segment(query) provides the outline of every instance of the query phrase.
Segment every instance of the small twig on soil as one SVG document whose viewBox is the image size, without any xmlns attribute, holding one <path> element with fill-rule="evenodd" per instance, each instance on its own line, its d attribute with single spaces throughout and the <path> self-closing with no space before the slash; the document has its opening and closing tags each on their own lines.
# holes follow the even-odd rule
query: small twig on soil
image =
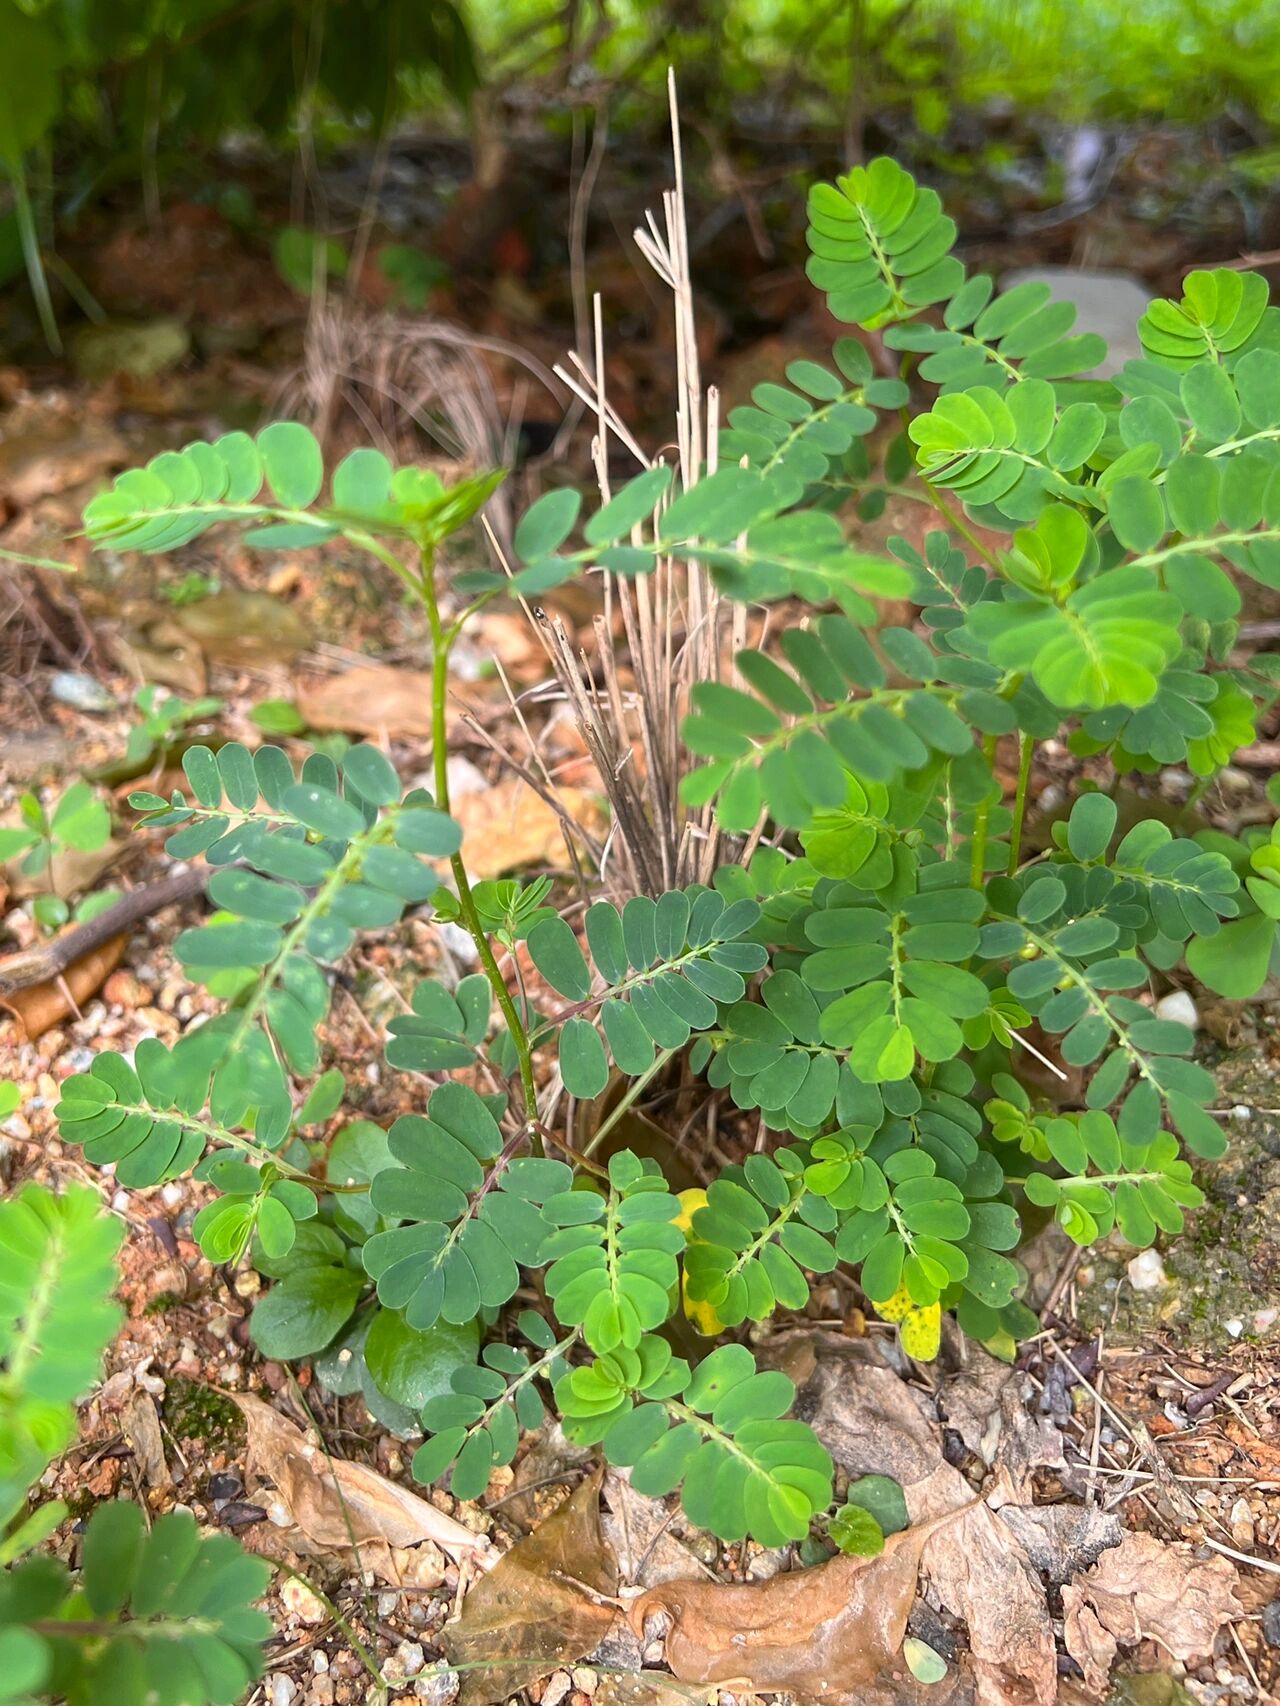
<svg viewBox="0 0 1280 1706">
<path fill-rule="evenodd" d="M 202 892 L 209 874 L 203 866 L 193 867 L 149 885 L 132 890 L 106 910 L 53 941 L 14 956 L 0 964 L 0 1000 L 27 987 L 59 979 L 74 963 L 161 909 L 186 900 Z"/>
<path fill-rule="evenodd" d="M 1280 1576 L 1280 1563 L 1238 1550 L 1207 1537 L 1200 1543 L 1213 1550 L 1240 1563 Z"/>
</svg>

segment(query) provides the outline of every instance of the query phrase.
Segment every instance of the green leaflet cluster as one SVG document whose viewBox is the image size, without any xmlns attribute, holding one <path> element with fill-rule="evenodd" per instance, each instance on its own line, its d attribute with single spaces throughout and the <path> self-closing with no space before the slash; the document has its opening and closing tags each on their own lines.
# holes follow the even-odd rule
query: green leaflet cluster
<svg viewBox="0 0 1280 1706">
<path fill-rule="evenodd" d="M 782 825 L 807 829 L 816 812 L 844 806 L 851 777 L 887 782 L 924 766 L 934 752 L 958 757 L 972 750 L 971 718 L 982 727 L 993 716 L 1002 724 L 1006 711 L 991 691 L 1000 678 L 994 670 L 936 656 L 918 636 L 904 628 L 883 628 L 877 636 L 878 651 L 847 616 L 820 616 L 812 627 L 783 629 L 780 643 L 790 671 L 762 652 L 741 650 L 734 660 L 743 687 L 707 682 L 695 686 L 683 733 L 691 752 L 710 760 L 685 777 L 684 798 L 696 806 L 716 800 L 717 818 L 725 829 L 747 832 L 765 810 Z M 890 685 L 890 672 L 918 685 Z"/>
<path fill-rule="evenodd" d="M 740 1166 L 729 1166 L 708 1186 L 706 1206 L 694 1212 L 684 1264 L 688 1299 L 709 1305 L 725 1328 L 768 1317 L 777 1307 L 802 1310 L 810 1297 L 807 1272 L 826 1273 L 837 1264 L 830 1237 L 839 1217 L 830 1201 L 807 1187 L 803 1155 L 784 1147 L 771 1157 L 754 1153 Z"/>
<path fill-rule="evenodd" d="M 75 1404 L 99 1377 L 102 1354 L 121 1320 L 121 1310 L 109 1300 L 116 1281 L 115 1257 L 124 1228 L 101 1213 L 96 1192 L 77 1186 L 58 1196 L 30 1183 L 0 1205 L 0 1412 L 0 1525 L 9 1523 L 25 1502 L 27 1490 L 48 1463 L 75 1435 Z"/>
<path fill-rule="evenodd" d="M 174 951 L 189 972 L 232 1001 L 229 1010 L 168 1049 L 152 1038 L 140 1044 L 132 1065 L 110 1052 L 64 1084 L 58 1116 L 64 1130 L 95 1164 L 114 1163 L 120 1183 L 141 1188 L 193 1169 L 209 1145 L 242 1150 L 247 1159 L 214 1156 L 201 1172 L 230 1197 L 204 1214 L 197 1230 L 212 1260 L 239 1259 L 256 1231 L 268 1256 L 288 1252 L 295 1223 L 316 1213 L 314 1192 L 286 1174 L 297 1170 L 273 1159 L 289 1138 L 294 1112 L 287 1074 L 310 1075 L 319 1065 L 318 1027 L 328 1012 L 331 991 L 323 968 L 348 952 L 359 929 L 382 929 L 398 921 L 405 907 L 434 895 L 440 880 L 424 858 L 445 858 L 460 846 L 459 826 L 420 793 L 401 802 L 399 778 L 383 754 L 369 745 L 352 746 L 339 767 L 313 754 L 298 777 L 282 749 L 228 744 L 217 750 L 190 748 L 182 761 L 194 798 L 136 793 L 132 801 L 152 827 L 177 828 L 165 845 L 174 857 L 203 856 L 215 868 L 207 892 L 219 911 L 211 923 L 180 933 Z"/>
<path fill-rule="evenodd" d="M 0 1206 L 0 1364 L 0 1555 L 0 1654 L 4 1699 L 59 1698 L 78 1706 L 145 1698 L 194 1706 L 233 1706 L 263 1671 L 261 1644 L 271 1630 L 269 1619 L 251 1607 L 267 1587 L 271 1569 L 223 1534 L 204 1539 L 189 1512 L 165 1515 L 148 1534 L 140 1508 L 127 1502 L 106 1502 L 88 1521 L 76 1576 L 54 1555 L 33 1552 L 69 1514 L 62 1502 L 48 1499 L 26 1514 L 29 1490 L 75 1435 L 75 1404 L 99 1377 L 103 1353 L 123 1315 L 112 1300 L 122 1225 L 101 1212 L 96 1191 L 75 1186 L 60 1196 L 30 1183 Z"/>
<path fill-rule="evenodd" d="M 167 1706 L 233 1706 L 263 1672 L 262 1643 L 272 1632 L 271 1620 L 253 1604 L 266 1591 L 272 1567 L 245 1552 L 230 1535 L 203 1536 L 190 1512 L 169 1512 L 148 1531 L 138 1506 L 116 1500 L 97 1507 L 86 1527 L 79 1575 L 74 1579 L 60 1559 L 33 1555 L 0 1578 L 0 1650 L 6 1659 L 6 1690 L 45 1690 L 75 1706 L 98 1706 L 104 1702 L 152 1700 Z M 90 1620 L 94 1638 L 86 1639 L 77 1624 Z M 49 1632 L 65 1618 L 67 1634 Z"/>
<path fill-rule="evenodd" d="M 996 879 L 987 887 L 993 913 L 1001 916 L 982 927 L 979 952 L 984 959 L 1018 957 L 1008 974 L 1009 989 L 1049 1034 L 1060 1035 L 1062 1058 L 1070 1065 L 1094 1066 L 1086 1094 L 1088 1107 L 1105 1110 L 1118 1101 L 1121 1135 L 1136 1142 L 1150 1142 L 1159 1129 L 1163 1109 L 1196 1153 L 1216 1157 L 1225 1151 L 1226 1138 L 1206 1107 L 1217 1093 L 1212 1075 L 1189 1058 L 1195 1038 L 1185 1024 L 1153 1016 L 1148 1007 L 1118 992 L 1145 986 L 1149 973 L 1132 950 L 1140 945 L 1159 962 L 1173 957 L 1192 931 L 1211 938 L 1221 921 L 1235 915 L 1238 879 L 1222 856 L 1173 839 L 1161 825 L 1141 824 L 1117 847 L 1113 866 L 1102 863 L 1115 829 L 1116 805 L 1104 795 L 1085 795 L 1077 803 L 1065 832 L 1067 859 L 1029 871 L 1018 879 Z M 1167 956 L 1161 944 L 1175 943 L 1175 953 Z"/>
<path fill-rule="evenodd" d="M 385 1307 L 402 1310 L 409 1326 L 425 1330 L 441 1319 L 460 1324 L 507 1302 L 520 1286 L 519 1265 L 537 1265 L 548 1225 L 537 1205 L 569 1189 L 573 1173 L 564 1163 L 513 1154 L 505 1149 L 492 1109 L 481 1096 L 464 1085 L 450 1082 L 436 1088 L 429 1099 L 427 1116 L 404 1115 L 389 1129 L 388 1146 L 397 1165 L 380 1170 L 372 1179 L 370 1207 L 398 1223 L 369 1237 L 362 1248 L 362 1260 Z"/>
<path fill-rule="evenodd" d="M 719 438 L 719 459 L 724 466 L 744 463 L 766 475 L 777 475 L 791 484 L 793 502 L 843 464 L 856 443 L 874 430 L 878 420 L 876 409 L 893 410 L 909 402 L 909 390 L 900 380 L 875 378 L 869 353 L 855 338 L 843 338 L 834 345 L 832 357 L 838 372 L 808 360 L 790 362 L 785 371 L 787 386 L 767 381 L 753 388 L 751 404 L 734 407 Z"/>
<path fill-rule="evenodd" d="M 341 535 L 359 546 L 384 536 L 435 540 L 455 530 L 485 503 L 503 476 L 486 474 L 447 489 L 435 472 L 410 468 L 395 470 L 381 451 L 357 448 L 333 472 L 328 502 L 320 501 L 326 478 L 322 452 L 314 434 L 298 423 L 277 421 L 253 438 L 241 431 L 156 456 L 143 468 L 126 471 L 85 507 L 84 529 L 94 544 L 153 553 L 178 549 L 221 522 L 253 522 L 244 542 L 260 549 L 291 549 L 312 546 Z"/>
<path fill-rule="evenodd" d="M 521 1431 L 533 1431 L 543 1424 L 547 1411 L 536 1381 L 555 1382 L 566 1372 L 565 1355 L 578 1338 L 576 1332 L 560 1342 L 539 1313 L 527 1309 L 518 1315 L 518 1329 L 540 1355 L 534 1358 L 518 1346 L 497 1342 L 487 1345 L 481 1355 L 481 1366 L 467 1366 L 453 1371 L 450 1390 L 427 1402 L 420 1417 L 431 1436 L 415 1453 L 412 1472 L 422 1482 L 433 1482 L 451 1469 L 451 1489 L 458 1499 L 480 1497 L 494 1468 L 510 1464 L 518 1448 Z"/>
<path fill-rule="evenodd" d="M 884 336 L 888 348 L 920 355 L 919 375 L 946 395 L 979 386 L 994 387 L 1031 382 L 1053 382 L 1070 399 L 1070 388 L 1061 384 L 1097 366 L 1106 357 L 1106 342 L 1095 333 L 1075 334 L 1076 305 L 1053 299 L 1049 284 L 1027 280 L 998 295 L 991 277 L 975 274 L 947 302 L 940 327 L 917 323 L 888 326 Z"/>
<path fill-rule="evenodd" d="M 513 578 L 516 589 L 528 594 L 552 590 L 587 565 L 598 565 L 628 579 L 652 571 L 663 558 L 704 563 L 724 590 L 735 597 L 764 602 L 795 595 L 816 602 L 834 601 L 859 623 L 874 621 L 873 596 L 899 596 L 907 584 L 899 566 L 883 558 L 851 549 L 837 518 L 817 510 L 793 511 L 808 470 L 815 467 L 819 438 L 833 445 L 852 428 L 847 414 L 800 452 L 753 459 L 747 447 L 748 465 L 724 465 L 667 503 L 673 473 L 661 464 L 636 477 L 583 525 L 584 547 L 564 551 L 582 508 L 579 493 L 564 489 L 545 494 L 525 515 L 515 533 L 515 550 L 526 566 Z M 784 451 L 755 420 L 751 436 Z M 766 397 L 776 412 L 785 406 L 771 391 Z M 779 416 L 757 405 L 754 413 L 770 420 Z M 805 404 L 799 397 L 786 406 L 793 415 Z M 879 388 L 872 394 L 884 402 L 891 392 Z"/>
<path fill-rule="evenodd" d="M 558 1321 L 581 1329 L 586 1344 L 595 1351 L 635 1350 L 646 1333 L 660 1326 L 672 1312 L 672 1294 L 678 1280 L 677 1257 L 684 1249 L 685 1236 L 675 1223 L 681 1209 L 655 1162 L 646 1163 L 627 1150 L 609 1158 L 607 1196 L 593 1189 L 567 1190 L 547 1199 L 542 1210 L 552 1230 L 540 1252 L 540 1260 L 548 1265 L 545 1285 Z"/>
<path fill-rule="evenodd" d="M 186 859 L 201 853 L 215 869 L 207 893 L 221 913 L 212 923 L 181 933 L 174 951 L 191 974 L 237 1003 L 218 1025 L 230 1064 L 244 1049 L 254 1053 L 253 1082 L 267 1059 L 251 1040 L 261 1024 L 293 1072 L 309 1075 L 319 1065 L 315 1029 L 328 1011 L 328 986 L 320 968 L 343 957 L 361 929 L 382 929 L 398 922 L 406 905 L 427 901 L 439 887 L 439 877 L 422 858 L 445 859 L 461 846 L 460 828 L 419 790 L 402 802 L 398 777 L 383 753 L 364 743 L 347 750 L 340 768 L 320 753 L 309 756 L 297 777 L 284 751 L 267 744 L 252 754 L 236 742 L 218 749 L 192 748 L 182 758 L 194 802 L 177 790 L 169 802 L 146 792 L 131 797 L 150 827 L 182 826 L 165 843 L 169 854 Z"/>
<path fill-rule="evenodd" d="M 606 901 L 595 902 L 586 912 L 585 933 L 593 964 L 606 986 L 596 991 L 591 968 L 571 928 L 557 915 L 535 923 L 527 938 L 529 956 L 549 987 L 576 1005 L 555 1019 L 561 1075 L 570 1094 L 583 1097 L 599 1095 L 607 1082 L 609 1057 L 627 1076 L 640 1076 L 653 1065 L 655 1048 L 670 1051 L 684 1047 L 693 1032 L 716 1023 L 719 1002 L 733 1002 L 746 992 L 746 978 L 763 967 L 767 957 L 759 945 L 742 939 L 758 920 L 759 908 L 747 899 L 728 903 L 716 890 L 697 888 L 670 891 L 655 902 L 642 895 L 629 900 L 621 912 Z"/>
<path fill-rule="evenodd" d="M 1058 1164 L 1064 1177 L 1038 1168 L 1027 1176 L 1024 1188 L 1029 1201 L 1054 1210 L 1055 1217 L 1074 1241 L 1087 1246 L 1117 1227 L 1128 1243 L 1142 1249 L 1152 1244 L 1160 1231 L 1175 1235 L 1184 1228 L 1183 1209 L 1199 1206 L 1203 1199 L 1175 1137 L 1161 1129 L 1146 1141 L 1122 1137 L 1112 1116 L 1101 1110 L 1061 1116 L 1034 1110 L 1025 1089 L 1013 1079 L 1000 1074 L 996 1087 L 1001 1093 L 985 1107 L 998 1141 L 1018 1143 L 1022 1152 L 1040 1164 Z"/>
<path fill-rule="evenodd" d="M 807 1425 L 784 1419 L 796 1396 L 791 1380 L 777 1371 L 757 1372 L 754 1356 L 743 1346 L 730 1344 L 713 1351 L 693 1372 L 664 1339 L 646 1334 L 635 1347 L 623 1347 L 561 1377 L 554 1390 L 568 1437 L 580 1444 L 600 1443 L 610 1461 L 631 1469 L 631 1486 L 645 1496 L 662 1497 L 679 1487 L 687 1519 L 730 1541 L 749 1535 L 768 1547 L 805 1537 L 812 1517 L 831 1503 L 833 1470 L 830 1458 Z"/>
<path fill-rule="evenodd" d="M 874 326 L 912 317 L 919 310 L 952 297 L 964 279 L 963 266 L 949 253 L 957 235 L 954 222 L 943 213 L 936 191 L 920 188 L 908 172 L 883 156 L 844 175 L 835 186 L 817 183 L 809 192 L 807 241 L 812 255 L 806 271 L 812 283 L 826 294 L 832 315 L 842 321 Z"/>
</svg>

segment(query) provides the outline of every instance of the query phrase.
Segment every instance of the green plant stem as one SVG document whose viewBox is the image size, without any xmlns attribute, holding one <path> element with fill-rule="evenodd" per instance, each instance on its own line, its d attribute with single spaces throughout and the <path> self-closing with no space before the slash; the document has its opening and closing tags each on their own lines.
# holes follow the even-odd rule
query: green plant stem
<svg viewBox="0 0 1280 1706">
<path fill-rule="evenodd" d="M 950 526 L 965 540 L 976 555 L 996 572 L 1000 572 L 999 562 L 989 547 L 985 546 L 963 516 L 947 501 L 917 466 L 915 472 L 928 501 L 947 521 Z M 915 365 L 913 357 L 907 353 L 900 364 L 900 377 L 908 385 Z M 904 435 L 908 435 L 911 418 L 908 405 L 904 404 L 899 412 Z"/>
<path fill-rule="evenodd" d="M 461 852 L 451 855 L 450 864 L 457 891 L 460 918 L 472 939 L 507 1026 L 518 1058 L 526 1123 L 532 1132 L 537 1122 L 537 1093 L 528 1031 L 512 998 L 479 917 Z M 433 767 L 437 808 L 447 813 L 450 809 L 447 765 L 448 757 L 446 725 L 449 655 L 460 630 L 456 624 L 446 632 L 440 614 L 434 582 L 434 561 L 430 548 L 423 547 L 420 584 L 416 587 L 428 618 L 433 645 L 432 684 L 432 721 Z"/>
<path fill-rule="evenodd" d="M 960 513 L 951 505 L 923 474 L 918 475 L 929 501 L 947 521 L 950 526 L 968 543 L 972 551 L 993 570 L 999 572 L 1000 566 L 997 557 L 980 539 Z"/>
<path fill-rule="evenodd" d="M 1019 866 L 1021 843 L 1027 806 L 1030 780 L 1035 747 L 1034 737 L 1023 732 L 1020 736 L 1020 759 L 1010 839 L 1010 847 L 1007 871 L 1009 876 L 1015 875 Z"/>
<path fill-rule="evenodd" d="M 13 187 L 16 219 L 29 283 L 46 343 L 53 354 L 61 355 L 63 347 L 54 312 L 42 259 L 38 234 L 23 160 L 19 157 L 6 162 Z"/>
<path fill-rule="evenodd" d="M 976 811 L 971 853 L 971 886 L 980 890 L 985 887 L 986 873 L 986 857 L 991 806 L 993 802 L 988 797 L 980 803 Z M 997 736 L 989 735 L 983 741 L 983 752 L 989 764 L 994 768 L 997 746 Z"/>
<path fill-rule="evenodd" d="M 673 1049 L 666 1049 L 659 1052 L 650 1067 L 630 1084 L 626 1092 L 584 1148 L 583 1155 L 590 1157 L 622 1117 L 631 1107 L 654 1077 L 667 1063 L 677 1051 Z"/>
</svg>

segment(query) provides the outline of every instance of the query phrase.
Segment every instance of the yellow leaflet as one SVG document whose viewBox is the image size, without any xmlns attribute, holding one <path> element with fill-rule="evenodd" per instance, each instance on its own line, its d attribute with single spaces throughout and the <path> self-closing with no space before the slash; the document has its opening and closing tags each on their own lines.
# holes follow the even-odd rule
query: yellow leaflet
<svg viewBox="0 0 1280 1706">
<path fill-rule="evenodd" d="M 680 1205 L 680 1211 L 671 1222 L 680 1229 L 687 1238 L 691 1236 L 693 1215 L 708 1204 L 707 1192 L 699 1188 L 691 1188 L 679 1193 L 677 1200 Z"/>
<path fill-rule="evenodd" d="M 706 1300 L 694 1300 L 689 1297 L 687 1275 L 682 1280 L 682 1297 L 684 1314 L 701 1336 L 717 1336 L 725 1331 L 725 1326 L 712 1303 Z"/>
<path fill-rule="evenodd" d="M 701 1335 L 709 1337 L 717 1336 L 725 1331 L 725 1327 L 713 1304 L 705 1300 L 694 1300 L 689 1297 L 687 1275 L 682 1275 L 681 1290 L 683 1310 L 686 1317 Z M 690 1188 L 678 1194 L 680 1210 L 671 1223 L 680 1228 L 691 1243 L 699 1242 L 692 1235 L 692 1223 L 694 1215 L 709 1203 L 706 1191 L 700 1188 Z"/>
<path fill-rule="evenodd" d="M 900 1327 L 900 1337 L 903 1350 L 914 1359 L 922 1361 L 931 1361 L 937 1356 L 940 1346 L 941 1306 L 936 1303 L 925 1306 L 913 1306 L 908 1312 Z"/>
<path fill-rule="evenodd" d="M 904 1351 L 915 1360 L 930 1361 L 937 1356 L 940 1346 L 941 1307 L 939 1303 L 921 1306 L 915 1303 L 908 1288 L 904 1282 L 890 1299 L 873 1302 L 877 1312 L 885 1321 L 901 1323 L 900 1338 Z"/>
<path fill-rule="evenodd" d="M 907 1285 L 903 1282 L 890 1299 L 882 1301 L 872 1300 L 875 1309 L 882 1319 L 891 1322 L 901 1322 L 916 1306 Z"/>
</svg>

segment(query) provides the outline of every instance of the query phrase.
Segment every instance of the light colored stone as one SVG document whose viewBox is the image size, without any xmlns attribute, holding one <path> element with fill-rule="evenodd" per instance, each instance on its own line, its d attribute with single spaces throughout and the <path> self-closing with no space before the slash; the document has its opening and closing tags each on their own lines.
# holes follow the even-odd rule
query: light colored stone
<svg viewBox="0 0 1280 1706">
<path fill-rule="evenodd" d="M 440 1668 L 433 1668 L 417 1678 L 414 1685 L 414 1693 L 417 1699 L 430 1702 L 432 1706 L 449 1706 L 459 1692 L 460 1678 L 456 1672 Z"/>
<path fill-rule="evenodd" d="M 325 1620 L 326 1614 L 325 1606 L 316 1593 L 306 1584 L 291 1576 L 283 1584 L 280 1590 L 280 1597 L 287 1612 L 306 1624 L 317 1625 Z"/>
<path fill-rule="evenodd" d="M 389 1679 L 400 1680 L 415 1677 L 421 1672 L 425 1663 L 425 1655 L 422 1646 L 416 1642 L 402 1641 L 389 1659 L 385 1668 L 385 1673 Z"/>
<path fill-rule="evenodd" d="M 1151 1291 L 1165 1286 L 1168 1282 L 1162 1258 L 1157 1250 L 1151 1248 L 1141 1252 L 1128 1263 L 1127 1272 L 1130 1283 L 1136 1291 Z"/>
<path fill-rule="evenodd" d="M 1162 997 L 1156 1004 L 1155 1011 L 1158 1018 L 1183 1024 L 1194 1031 L 1199 1029 L 1201 1021 L 1198 1007 L 1190 994 L 1183 990 L 1175 990 Z"/>
<path fill-rule="evenodd" d="M 540 1706 L 559 1706 L 568 1694 L 572 1685 L 570 1676 L 568 1672 L 561 1670 L 552 1673 L 545 1686 Z"/>
<path fill-rule="evenodd" d="M 297 1687 L 291 1678 L 282 1672 L 278 1672 L 272 1678 L 270 1688 L 270 1706 L 292 1706 L 297 1694 Z"/>
<path fill-rule="evenodd" d="M 1003 291 L 1023 282 L 1041 282 L 1049 285 L 1055 299 L 1072 301 L 1077 306 L 1077 319 L 1071 335 L 1089 332 L 1101 334 L 1108 346 L 1108 357 L 1092 372 L 1095 377 L 1112 377 L 1130 360 L 1143 358 L 1136 326 L 1152 297 L 1152 290 L 1134 275 L 1124 271 L 1048 266 L 1011 271 L 1000 279 Z"/>
</svg>

